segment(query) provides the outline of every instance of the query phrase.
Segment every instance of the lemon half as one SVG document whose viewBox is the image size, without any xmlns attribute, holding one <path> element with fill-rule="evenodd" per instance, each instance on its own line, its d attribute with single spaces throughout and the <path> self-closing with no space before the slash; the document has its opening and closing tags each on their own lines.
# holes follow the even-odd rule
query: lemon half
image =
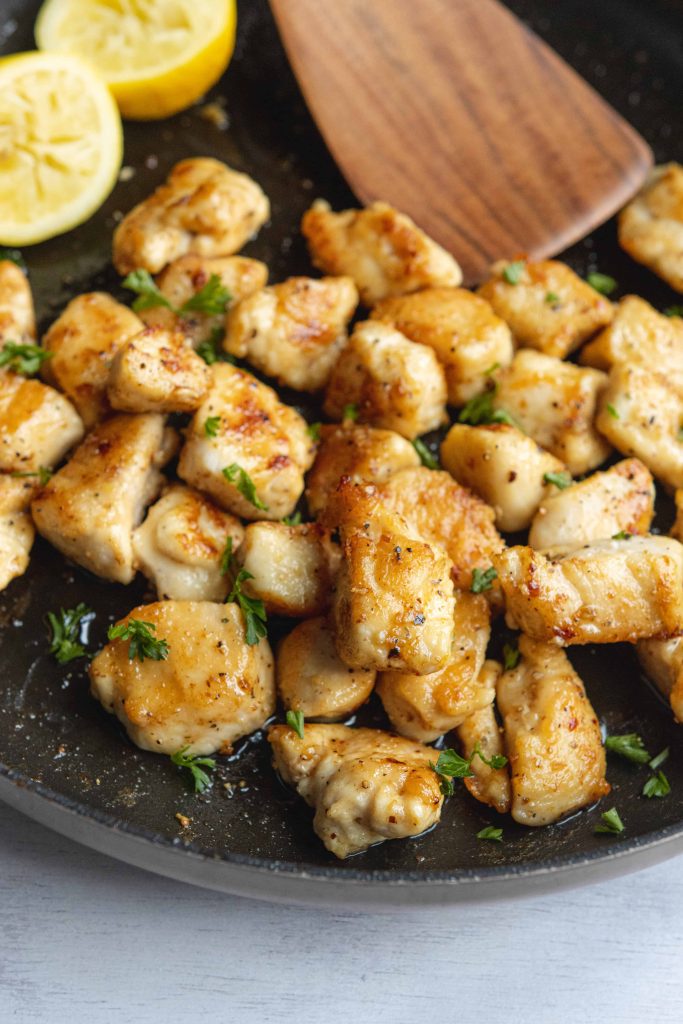
<svg viewBox="0 0 683 1024">
<path fill-rule="evenodd" d="M 36 42 L 42 50 L 79 55 L 92 61 L 108 83 L 124 117 L 135 119 L 163 118 L 184 109 L 201 97 L 219 78 L 227 66 L 234 47 L 236 16 L 235 0 L 46 0 L 39 13 L 35 28 Z"/>
<path fill-rule="evenodd" d="M 119 112 L 106 84 L 89 65 L 73 57 L 32 52 L 0 59 L 0 244 L 14 246 L 33 244 L 62 233 L 83 222 L 101 205 L 115 184 L 122 159 L 122 130 Z"/>
</svg>

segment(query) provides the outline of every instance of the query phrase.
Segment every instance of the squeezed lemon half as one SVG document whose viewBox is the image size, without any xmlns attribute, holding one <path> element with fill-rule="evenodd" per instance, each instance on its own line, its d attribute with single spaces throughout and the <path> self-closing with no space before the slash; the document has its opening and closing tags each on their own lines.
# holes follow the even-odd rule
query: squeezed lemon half
<svg viewBox="0 0 683 1024">
<path fill-rule="evenodd" d="M 16 246 L 34 244 L 64 232 L 88 219 L 110 193 L 116 181 L 122 158 L 122 130 L 119 112 L 106 84 L 89 65 L 75 57 L 33 52 L 14 55 L 0 59 L 0 245 Z"/>
<path fill-rule="evenodd" d="M 41 50 L 79 55 L 93 62 L 109 85 L 124 117 L 135 119 L 163 118 L 186 108 L 202 96 L 218 79 L 228 65 L 234 46 L 236 19 L 235 0 L 46 0 L 39 13 L 35 28 L 36 41 Z"/>
</svg>

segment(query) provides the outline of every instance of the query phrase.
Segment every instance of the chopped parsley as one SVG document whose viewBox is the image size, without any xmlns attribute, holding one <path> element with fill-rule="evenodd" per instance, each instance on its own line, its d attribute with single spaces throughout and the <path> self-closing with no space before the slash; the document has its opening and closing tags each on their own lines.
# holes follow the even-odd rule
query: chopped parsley
<svg viewBox="0 0 683 1024">
<path fill-rule="evenodd" d="M 430 766 L 440 778 L 440 786 L 442 793 L 446 796 L 451 796 L 454 792 L 453 778 L 465 778 L 474 776 L 471 766 L 474 758 L 478 757 L 489 767 L 496 770 L 505 766 L 508 762 L 504 755 L 493 755 L 490 759 L 486 758 L 477 744 L 469 758 L 464 758 L 451 748 L 441 751 L 436 763 L 430 762 Z"/>
<path fill-rule="evenodd" d="M 614 419 L 620 419 L 620 415 L 618 411 L 613 404 L 607 402 L 606 410 L 610 416 Z"/>
<path fill-rule="evenodd" d="M 155 307 L 164 307 L 176 312 L 172 304 L 163 294 L 154 281 L 148 270 L 139 268 L 129 273 L 121 282 L 122 287 L 134 292 L 137 296 L 132 304 L 132 308 L 136 313 Z"/>
<path fill-rule="evenodd" d="M 297 526 L 301 524 L 302 520 L 302 516 L 301 511 L 297 510 L 292 515 L 284 517 L 282 520 L 282 523 L 287 526 Z"/>
<path fill-rule="evenodd" d="M 505 409 L 494 409 L 493 399 L 499 387 L 496 383 L 493 387 L 470 399 L 460 411 L 458 418 L 458 422 L 475 426 L 484 424 L 503 423 L 510 425 L 517 426 L 512 416 Z"/>
<path fill-rule="evenodd" d="M 607 736 L 605 743 L 606 749 L 634 763 L 641 764 L 647 763 L 650 759 L 650 755 L 644 746 L 642 738 L 635 733 Z"/>
<path fill-rule="evenodd" d="M 28 344 L 19 344 L 12 341 L 6 341 L 0 353 L 0 368 L 6 367 L 15 372 L 27 376 L 33 376 L 39 372 L 43 362 L 51 358 L 53 353 L 39 346 Z"/>
<path fill-rule="evenodd" d="M 206 418 L 204 425 L 204 432 L 207 437 L 216 437 L 219 431 L 221 420 L 221 416 L 211 416 Z"/>
<path fill-rule="evenodd" d="M 304 713 L 300 710 L 288 710 L 286 713 L 286 724 L 298 735 L 300 739 L 304 740 Z"/>
<path fill-rule="evenodd" d="M 618 285 L 617 281 L 611 276 L 598 272 L 593 272 L 588 274 L 586 280 L 591 287 L 602 295 L 609 296 L 617 289 Z"/>
<path fill-rule="evenodd" d="M 224 331 L 222 327 L 216 327 L 207 339 L 201 342 L 197 347 L 196 352 L 209 366 L 221 361 L 235 364 L 233 357 L 226 353 L 219 347 L 224 337 Z"/>
<path fill-rule="evenodd" d="M 494 581 L 497 577 L 497 570 L 491 566 L 485 570 L 475 567 L 472 573 L 472 580 L 470 589 L 472 593 L 478 594 L 490 590 Z"/>
<path fill-rule="evenodd" d="M 227 603 L 237 603 L 244 616 L 246 627 L 246 643 L 250 646 L 258 644 L 261 639 L 267 636 L 267 618 L 263 600 L 250 597 L 243 592 L 242 583 L 249 579 L 254 579 L 253 575 L 244 569 L 240 569 L 234 580 L 232 588 L 226 600 Z"/>
<path fill-rule="evenodd" d="M 234 557 L 233 548 L 233 539 L 231 535 L 226 538 L 226 543 L 220 559 L 220 570 L 222 575 L 227 575 L 230 570 L 232 569 Z"/>
<path fill-rule="evenodd" d="M 654 771 L 661 767 L 662 764 L 665 763 L 669 756 L 670 748 L 666 747 L 657 755 L 653 759 L 649 761 L 649 767 Z"/>
<path fill-rule="evenodd" d="M 484 376 L 490 376 L 502 367 L 500 362 L 495 362 L 484 371 Z"/>
<path fill-rule="evenodd" d="M 207 315 L 223 315 L 232 299 L 230 291 L 225 287 L 217 274 L 211 274 L 206 284 L 182 305 L 177 311 L 180 315 L 190 312 L 197 312 Z"/>
<path fill-rule="evenodd" d="M 476 838 L 480 840 L 488 840 L 502 842 L 503 840 L 503 829 L 499 827 L 487 826 L 481 830 L 476 834 Z"/>
<path fill-rule="evenodd" d="M 315 441 L 320 441 L 321 422 L 315 422 L 308 425 L 306 429 L 308 436 Z"/>
<path fill-rule="evenodd" d="M 594 829 L 595 833 L 602 834 L 618 834 L 624 831 L 624 826 L 615 806 L 609 810 L 601 814 L 601 822 Z"/>
<path fill-rule="evenodd" d="M 518 648 L 506 643 L 503 648 L 503 662 L 505 670 L 511 670 L 517 667 L 521 656 L 520 652 Z"/>
<path fill-rule="evenodd" d="M 219 276 L 213 273 L 204 286 L 179 307 L 173 305 L 159 288 L 148 271 L 144 269 L 138 269 L 128 274 L 122 281 L 123 287 L 136 293 L 137 296 L 132 305 L 133 311 L 138 312 L 157 307 L 164 307 L 181 316 L 190 312 L 197 312 L 209 315 L 219 315 L 225 313 L 232 297 L 228 289 L 224 287 Z"/>
<path fill-rule="evenodd" d="M 526 260 L 516 260 L 506 265 L 503 270 L 502 273 L 503 278 L 508 284 L 515 285 L 519 283 L 523 275 L 526 265 Z"/>
<path fill-rule="evenodd" d="M 343 407 L 342 414 L 342 421 L 356 421 L 358 418 L 359 412 L 357 404 L 353 403 L 348 403 Z"/>
<path fill-rule="evenodd" d="M 663 314 L 668 317 L 683 317 L 683 305 L 676 305 L 665 308 L 663 311 Z"/>
<path fill-rule="evenodd" d="M 437 457 L 426 445 L 421 439 L 417 438 L 412 441 L 413 446 L 415 450 L 420 458 L 422 465 L 429 469 L 435 470 L 440 468 L 440 464 Z"/>
<path fill-rule="evenodd" d="M 560 302 L 560 297 L 556 292 L 548 291 L 545 296 L 545 303 L 549 305 L 554 305 Z"/>
<path fill-rule="evenodd" d="M 214 770 L 217 762 L 213 758 L 187 754 L 190 745 L 187 745 L 171 755 L 171 762 L 178 767 L 190 772 L 194 786 L 195 792 L 202 793 L 212 785 L 212 780 L 205 769 Z"/>
<path fill-rule="evenodd" d="M 157 638 L 152 635 L 156 630 L 156 624 L 134 619 L 129 620 L 109 627 L 107 634 L 109 640 L 120 639 L 129 641 L 128 656 L 130 661 L 137 659 L 142 662 L 146 659 L 160 661 L 168 658 L 170 648 L 166 640 Z"/>
<path fill-rule="evenodd" d="M 88 606 L 81 602 L 75 608 L 66 610 L 60 609 L 59 613 L 47 612 L 47 618 L 51 631 L 50 650 L 59 664 L 64 664 L 86 655 L 86 648 L 80 641 L 83 620 L 92 617 L 94 613 Z"/>
<path fill-rule="evenodd" d="M 38 477 L 41 486 L 45 486 L 49 481 L 53 475 L 53 471 L 48 467 L 39 466 L 37 471 L 12 471 L 9 475 L 14 478 L 29 478 Z"/>
<path fill-rule="evenodd" d="M 554 473 L 554 472 L 545 473 L 543 479 L 545 483 L 555 485 L 559 490 L 563 490 L 570 486 L 573 482 L 571 474 L 567 471 Z"/>
<path fill-rule="evenodd" d="M 247 472 L 235 462 L 229 466 L 222 469 L 222 474 L 229 482 L 234 484 L 241 495 L 258 510 L 268 511 L 268 506 L 264 504 L 257 494 L 255 485 Z"/>
<path fill-rule="evenodd" d="M 623 530 L 622 530 L 612 535 L 611 539 L 618 540 L 627 540 L 632 538 L 632 534 Z"/>
<path fill-rule="evenodd" d="M 662 798 L 669 794 L 671 790 L 670 784 L 665 774 L 660 770 L 648 778 L 642 790 L 642 795 L 648 798 Z"/>
</svg>

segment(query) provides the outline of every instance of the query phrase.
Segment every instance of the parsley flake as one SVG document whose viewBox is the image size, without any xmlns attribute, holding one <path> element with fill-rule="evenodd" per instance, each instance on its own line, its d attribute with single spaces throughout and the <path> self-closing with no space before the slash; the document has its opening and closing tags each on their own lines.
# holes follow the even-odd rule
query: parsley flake
<svg viewBox="0 0 683 1024">
<path fill-rule="evenodd" d="M 51 358 L 53 353 L 39 346 L 28 344 L 20 344 L 10 341 L 6 341 L 0 353 L 0 368 L 6 367 L 15 372 L 28 377 L 33 376 L 39 372 L 43 362 Z"/>
<path fill-rule="evenodd" d="M 170 756 L 171 762 L 178 767 L 190 772 L 196 793 L 202 793 L 212 785 L 212 780 L 204 769 L 214 770 L 217 762 L 213 758 L 187 754 L 190 745 L 186 745 Z"/>
<path fill-rule="evenodd" d="M 451 796 L 454 792 L 453 778 L 465 778 L 474 776 L 471 766 L 474 758 L 479 757 L 486 765 L 495 770 L 502 768 L 509 762 L 504 755 L 493 755 L 490 759 L 486 758 L 477 744 L 469 758 L 464 758 L 451 748 L 444 750 L 440 753 L 436 764 L 430 761 L 430 766 L 440 778 L 440 784 L 441 792 L 446 796 Z"/>
<path fill-rule="evenodd" d="M 286 724 L 298 735 L 300 739 L 304 740 L 304 713 L 300 710 L 288 710 L 286 713 Z"/>
<path fill-rule="evenodd" d="M 502 842 L 503 840 L 503 829 L 499 827 L 487 826 L 481 830 L 476 834 L 476 838 L 480 840 L 488 840 Z"/>
<path fill-rule="evenodd" d="M 515 285 L 519 283 L 523 275 L 526 265 L 526 260 L 517 260 L 506 265 L 502 272 L 502 275 L 504 279 L 508 284 Z"/>
<path fill-rule="evenodd" d="M 567 471 L 563 471 L 561 472 L 551 472 L 545 473 L 543 479 L 545 483 L 555 485 L 559 490 L 563 490 L 570 486 L 573 482 L 571 474 Z"/>
<path fill-rule="evenodd" d="M 683 317 L 683 305 L 674 305 L 664 309 L 663 314 L 668 317 Z"/>
<path fill-rule="evenodd" d="M 618 540 L 627 540 L 632 538 L 632 534 L 623 530 L 622 530 L 612 535 L 611 539 Z"/>
<path fill-rule="evenodd" d="M 158 661 L 167 660 L 169 653 L 169 645 L 165 639 L 158 639 L 153 636 L 157 624 L 134 619 L 130 619 L 126 621 L 109 627 L 107 634 L 109 640 L 120 639 L 129 641 L 128 656 L 130 661 L 137 659 L 142 662 L 146 659 Z"/>
<path fill-rule="evenodd" d="M 618 834 L 624 831 L 624 826 L 615 806 L 609 810 L 601 814 L 601 823 L 595 827 L 594 832 L 600 834 Z"/>
<path fill-rule="evenodd" d="M 242 589 L 242 583 L 249 579 L 253 579 L 253 575 L 244 569 L 240 569 L 234 580 L 232 589 L 226 599 L 227 603 L 237 603 L 243 614 L 246 626 L 246 643 L 250 646 L 258 644 L 261 639 L 267 636 L 267 618 L 264 604 L 261 599 L 253 598 L 245 594 Z"/>
<path fill-rule="evenodd" d="M 207 315 L 223 315 L 232 299 L 231 293 L 223 284 L 218 274 L 211 274 L 206 284 L 182 305 L 177 311 L 180 315 L 190 312 L 197 312 Z"/>
<path fill-rule="evenodd" d="M 510 425 L 518 426 L 512 416 L 505 409 L 495 409 L 493 405 L 493 399 L 498 389 L 497 382 L 493 387 L 470 399 L 460 411 L 458 418 L 458 422 L 475 426 L 484 424 L 503 423 Z"/>
<path fill-rule="evenodd" d="M 233 548 L 233 538 L 230 534 L 226 539 L 226 543 L 220 559 L 220 570 L 222 575 L 227 575 L 232 569 L 234 557 Z"/>
<path fill-rule="evenodd" d="M 545 303 L 549 305 L 554 305 L 560 302 L 560 297 L 556 292 L 548 291 L 545 296 Z"/>
<path fill-rule="evenodd" d="M 221 420 L 221 416 L 211 416 L 206 418 L 204 425 L 204 432 L 207 437 L 216 437 L 219 431 Z"/>
<path fill-rule="evenodd" d="M 60 609 L 59 614 L 48 612 L 47 617 L 51 631 L 50 650 L 59 664 L 64 664 L 86 655 L 85 646 L 80 642 L 83 620 L 91 618 L 95 614 L 88 606 L 81 602 L 75 608 L 66 610 Z"/>
<path fill-rule="evenodd" d="M 617 289 L 618 285 L 617 281 L 611 276 L 598 272 L 593 272 L 588 274 L 586 280 L 591 287 L 602 295 L 609 296 Z"/>
<path fill-rule="evenodd" d="M 411 442 L 414 448 L 420 458 L 422 465 L 429 469 L 435 470 L 440 468 L 440 464 L 437 456 L 433 453 L 421 439 L 417 438 Z"/>
<path fill-rule="evenodd" d="M 669 794 L 671 790 L 670 784 L 665 774 L 660 770 L 650 777 L 646 782 L 642 790 L 642 795 L 648 798 L 662 798 Z"/>
<path fill-rule="evenodd" d="M 666 747 L 649 762 L 649 767 L 654 771 L 661 767 L 662 764 L 665 763 L 669 756 L 670 748 Z"/>
<path fill-rule="evenodd" d="M 122 287 L 134 292 L 137 296 L 132 304 L 132 308 L 136 313 L 155 307 L 164 307 L 176 312 L 175 308 L 172 304 L 163 294 L 147 270 L 140 268 L 129 273 L 121 282 Z"/>
<path fill-rule="evenodd" d="M 45 486 L 49 481 L 53 475 L 53 471 L 48 467 L 39 466 L 37 471 L 12 471 L 9 475 L 14 478 L 29 478 L 38 477 L 41 486 Z"/>
<path fill-rule="evenodd" d="M 353 403 L 348 403 L 343 407 L 342 414 L 342 422 L 347 421 L 356 421 L 358 418 L 359 412 L 357 404 Z"/>
<path fill-rule="evenodd" d="M 490 590 L 494 581 L 497 577 L 497 571 L 492 565 L 485 570 L 475 567 L 472 573 L 472 580 L 470 589 L 472 593 L 478 594 Z"/>
<path fill-rule="evenodd" d="M 220 361 L 234 364 L 235 360 L 232 356 L 226 353 L 219 347 L 224 337 L 224 329 L 221 327 L 216 327 L 211 333 L 209 337 L 200 343 L 197 347 L 196 352 L 208 365 L 213 365 Z"/>
<path fill-rule="evenodd" d="M 650 759 L 650 755 L 644 746 L 642 738 L 635 733 L 607 736 L 605 743 L 606 749 L 634 763 L 641 764 L 647 763 Z"/>
<path fill-rule="evenodd" d="M 517 667 L 521 656 L 520 652 L 518 648 L 506 643 L 503 648 L 503 662 L 505 670 L 511 670 Z"/>
<path fill-rule="evenodd" d="M 606 406 L 606 410 L 610 416 L 614 419 L 620 419 L 620 415 L 618 411 L 613 404 L 607 402 Z"/>
<path fill-rule="evenodd" d="M 306 429 L 308 435 L 311 439 L 315 441 L 320 441 L 321 422 L 315 422 L 308 425 Z"/>
<path fill-rule="evenodd" d="M 297 526 L 301 524 L 302 520 L 302 516 L 301 511 L 297 510 L 292 515 L 284 517 L 282 520 L 282 523 L 287 526 Z"/>
<path fill-rule="evenodd" d="M 258 510 L 268 511 L 268 506 L 264 504 L 257 494 L 255 485 L 247 472 L 238 463 L 234 463 L 229 466 L 222 469 L 222 474 L 227 480 L 235 485 L 240 494 Z"/>
</svg>

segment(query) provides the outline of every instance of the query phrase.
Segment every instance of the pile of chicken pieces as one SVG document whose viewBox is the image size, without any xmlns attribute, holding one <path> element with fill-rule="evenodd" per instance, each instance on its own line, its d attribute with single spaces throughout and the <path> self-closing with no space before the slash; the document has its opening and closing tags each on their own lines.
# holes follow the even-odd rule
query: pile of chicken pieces
<svg viewBox="0 0 683 1024">
<path fill-rule="evenodd" d="M 169 647 L 165 658 L 132 659 L 125 638 L 112 639 L 90 664 L 91 691 L 141 748 L 165 754 L 229 752 L 238 739 L 264 726 L 281 704 L 303 715 L 305 727 L 275 724 L 267 731 L 276 769 L 315 810 L 314 829 L 331 853 L 343 858 L 385 839 L 418 835 L 439 820 L 444 797 L 431 742 L 452 731 L 473 772 L 464 781 L 472 797 L 530 827 L 553 822 L 609 793 L 600 724 L 565 648 L 573 644 L 633 642 L 646 672 L 683 717 L 683 322 L 630 295 L 615 305 L 559 261 L 497 263 L 477 292 L 464 289 L 458 263 L 404 215 L 384 203 L 337 213 L 319 200 L 303 215 L 302 230 L 321 278 L 296 277 L 270 286 L 265 264 L 236 254 L 269 218 L 269 201 L 255 181 L 209 158 L 183 160 L 160 188 L 123 218 L 114 235 L 113 262 L 119 274 L 147 271 L 168 303 L 134 311 L 103 292 L 75 297 L 43 336 L 42 380 L 0 369 L 0 589 L 26 570 L 35 529 L 68 558 L 104 580 L 127 584 L 140 570 L 156 588 L 158 601 L 134 608 L 120 622 L 150 622 Z M 620 216 L 621 242 L 631 254 L 683 292 L 683 167 L 658 168 L 645 189 Z M 35 344 L 36 332 L 29 282 L 14 262 L 0 262 L 0 344 Z M 243 591 L 272 614 L 298 620 L 274 657 L 267 638 L 248 638 L 243 610 L 227 598 L 240 571 Z M 326 424 L 312 426 L 272 388 L 233 362 L 236 356 L 280 385 L 322 395 Z M 487 657 L 492 618 L 502 613 L 521 638 L 507 668 Z M 226 315 L 179 311 L 215 274 L 232 297 Z M 669 537 L 650 535 L 655 496 L 654 478 L 675 495 L 680 515 Z M 376 690 L 395 733 L 342 725 Z M 440 446 L 441 469 L 422 464 L 418 438 L 449 423 L 448 406 L 462 408 Z M 226 359 L 207 361 L 197 352 L 219 329 Z M 500 533 L 528 531 L 528 544 L 508 546 Z M 311 521 L 289 522 L 304 494 Z M 177 454 L 177 480 L 162 472 Z M 348 327 L 360 302 L 368 316 Z"/>
</svg>

